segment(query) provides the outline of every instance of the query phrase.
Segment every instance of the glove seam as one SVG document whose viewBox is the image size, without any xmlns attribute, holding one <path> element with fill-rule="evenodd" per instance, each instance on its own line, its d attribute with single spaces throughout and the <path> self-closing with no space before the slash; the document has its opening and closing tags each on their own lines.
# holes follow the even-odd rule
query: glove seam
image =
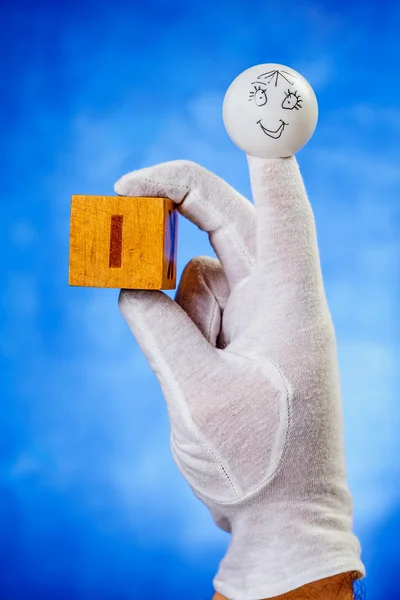
<svg viewBox="0 0 400 600">
<path fill-rule="evenodd" d="M 234 494 L 237 498 L 238 493 L 234 484 L 227 472 L 221 461 L 216 454 L 211 448 L 205 437 L 199 430 L 195 424 L 191 416 L 185 401 L 184 395 L 179 384 L 174 378 L 167 362 L 162 359 L 162 354 L 160 358 L 160 353 L 156 344 L 154 344 L 154 337 L 151 331 L 144 328 L 142 323 L 139 320 L 136 325 L 141 329 L 144 334 L 143 338 L 147 337 L 151 346 L 155 349 L 154 356 L 158 356 L 158 362 L 163 363 L 163 368 L 164 372 L 168 372 L 168 383 L 173 393 L 177 393 L 177 395 L 180 399 L 180 409 L 182 418 L 185 424 L 194 435 L 203 443 L 205 448 L 213 457 L 222 470 L 228 480 L 229 484 L 232 488 Z M 125 292 L 122 292 L 129 303 L 132 305 L 129 295 Z M 176 440 L 172 428 L 172 421 L 171 423 L 171 435 L 173 438 L 176 446 Z"/>
<path fill-rule="evenodd" d="M 137 323 L 138 327 L 142 330 L 144 339 L 147 335 L 150 344 L 153 348 L 154 356 L 158 358 L 158 362 L 163 364 L 163 371 L 168 373 L 168 384 L 172 390 L 180 399 L 180 406 L 181 416 L 185 424 L 189 429 L 204 445 L 204 446 L 213 457 L 222 470 L 228 480 L 229 484 L 232 488 L 233 492 L 236 497 L 238 496 L 238 492 L 232 480 L 228 474 L 220 459 L 217 457 L 216 452 L 212 450 L 206 438 L 199 430 L 191 417 L 190 412 L 185 401 L 185 398 L 180 386 L 173 376 L 169 366 L 160 353 L 156 344 L 154 344 L 154 337 L 152 331 L 144 328 L 142 323 L 139 320 Z M 132 305 L 129 295 L 124 292 L 124 295 L 130 304 Z M 171 434 L 175 440 L 171 424 Z"/>
<path fill-rule="evenodd" d="M 189 427 L 199 438 L 204 445 L 206 449 L 211 455 L 220 467 L 228 482 L 232 489 L 235 496 L 238 496 L 238 493 L 234 484 L 227 471 L 221 461 L 216 454 L 209 445 L 205 439 L 203 435 L 200 435 L 192 419 L 191 420 L 191 424 Z M 174 446 L 174 448 L 179 450 L 177 446 L 177 441 L 173 432 L 171 428 L 171 436 Z M 182 464 L 182 462 L 175 449 L 175 460 Z M 202 496 L 207 497 L 201 492 L 199 492 Z M 211 498 L 210 498 L 214 502 L 219 502 Z M 193 485 L 194 489 L 197 488 Z M 188 479 L 189 485 L 191 485 L 189 481 Z"/>
<path fill-rule="evenodd" d="M 239 505 L 249 500 L 249 498 L 256 499 L 263 489 L 269 485 L 273 479 L 277 476 L 281 469 L 284 461 L 289 444 L 288 439 L 291 427 L 292 415 L 292 402 L 293 392 L 288 380 L 279 365 L 268 358 L 267 359 L 278 371 L 285 385 L 286 393 L 285 401 L 287 417 L 287 425 L 285 439 L 279 460 L 277 466 L 267 479 L 260 484 L 256 489 L 249 492 L 243 496 L 230 501 L 219 501 L 205 495 L 203 497 L 214 502 L 219 505 L 224 506 L 232 506 Z M 237 356 L 243 359 L 243 355 L 238 354 L 229 350 L 224 350 L 221 352 L 228 352 Z M 245 357 L 249 360 L 255 363 L 259 363 L 262 361 L 249 357 Z"/>
</svg>

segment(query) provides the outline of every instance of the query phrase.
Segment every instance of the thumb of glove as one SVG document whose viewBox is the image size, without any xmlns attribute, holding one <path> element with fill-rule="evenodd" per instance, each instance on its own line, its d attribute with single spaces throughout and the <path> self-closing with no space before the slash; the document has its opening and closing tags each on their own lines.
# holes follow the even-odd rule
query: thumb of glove
<svg viewBox="0 0 400 600">
<path fill-rule="evenodd" d="M 197 373 L 201 374 L 207 371 L 209 365 L 218 361 L 217 350 L 209 343 L 195 323 L 180 305 L 164 293 L 160 291 L 146 290 L 121 290 L 119 298 L 119 308 L 140 347 L 150 364 L 153 371 L 157 377 L 165 397 L 172 427 L 176 420 L 180 419 L 185 410 L 181 388 L 186 379 L 195 379 Z"/>
</svg>

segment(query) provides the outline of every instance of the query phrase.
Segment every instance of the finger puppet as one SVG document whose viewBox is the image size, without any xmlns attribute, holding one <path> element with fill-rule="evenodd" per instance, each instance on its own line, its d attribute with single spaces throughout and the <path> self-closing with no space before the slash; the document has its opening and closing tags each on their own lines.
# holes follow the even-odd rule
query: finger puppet
<svg viewBox="0 0 400 600">
<path fill-rule="evenodd" d="M 271 159 L 288 157 L 296 153 L 309 141 L 316 127 L 318 116 L 318 106 L 315 94 L 311 86 L 303 76 L 292 68 L 273 63 L 252 66 L 236 77 L 227 90 L 223 103 L 223 121 L 228 134 L 234 143 L 246 153 L 257 157 Z"/>
</svg>

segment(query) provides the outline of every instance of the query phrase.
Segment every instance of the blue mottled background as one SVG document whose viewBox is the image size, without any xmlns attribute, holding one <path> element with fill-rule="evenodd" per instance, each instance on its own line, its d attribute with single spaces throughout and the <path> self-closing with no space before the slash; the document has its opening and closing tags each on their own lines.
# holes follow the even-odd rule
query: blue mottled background
<svg viewBox="0 0 400 600">
<path fill-rule="evenodd" d="M 265 2 L 193 0 L 187 1 L 30 1 L 1 2 L 1 86 L 0 353 L 1 360 L 0 479 L 0 600 L 27 599 L 110 600 L 187 598 L 205 600 L 213 596 L 212 580 L 230 537 L 216 528 L 206 508 L 195 497 L 170 457 L 167 412 L 158 383 L 117 309 L 117 290 L 69 288 L 67 282 L 70 197 L 72 193 L 113 194 L 113 183 L 125 172 L 166 160 L 185 158 L 200 162 L 248 195 L 249 183 L 245 157 L 228 139 L 221 120 L 221 102 L 229 83 L 245 68 L 264 61 L 288 64 L 306 75 L 316 91 L 320 106 L 320 121 L 312 141 L 297 155 L 315 213 L 326 289 L 337 332 L 343 391 L 349 480 L 355 503 L 355 526 L 362 543 L 370 600 L 399 599 L 398 585 L 400 520 L 399 367 L 400 211 L 399 4 L 394 1 L 305 1 Z M 181 218 L 177 276 L 191 257 L 198 254 L 214 254 L 205 234 Z"/>
</svg>

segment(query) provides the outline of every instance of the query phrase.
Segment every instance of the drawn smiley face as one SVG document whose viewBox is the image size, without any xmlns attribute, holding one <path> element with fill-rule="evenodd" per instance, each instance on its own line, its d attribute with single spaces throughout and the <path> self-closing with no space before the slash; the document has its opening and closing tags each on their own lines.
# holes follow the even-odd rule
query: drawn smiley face
<svg viewBox="0 0 400 600">
<path fill-rule="evenodd" d="M 223 104 L 223 121 L 228 134 L 234 143 L 248 154 L 264 158 L 275 158 L 291 156 L 305 145 L 311 137 L 315 129 L 318 117 L 318 104 L 314 93 L 310 85 L 304 77 L 292 69 L 278 64 L 262 64 L 250 68 L 240 74 L 232 83 L 226 92 Z"/>
</svg>

